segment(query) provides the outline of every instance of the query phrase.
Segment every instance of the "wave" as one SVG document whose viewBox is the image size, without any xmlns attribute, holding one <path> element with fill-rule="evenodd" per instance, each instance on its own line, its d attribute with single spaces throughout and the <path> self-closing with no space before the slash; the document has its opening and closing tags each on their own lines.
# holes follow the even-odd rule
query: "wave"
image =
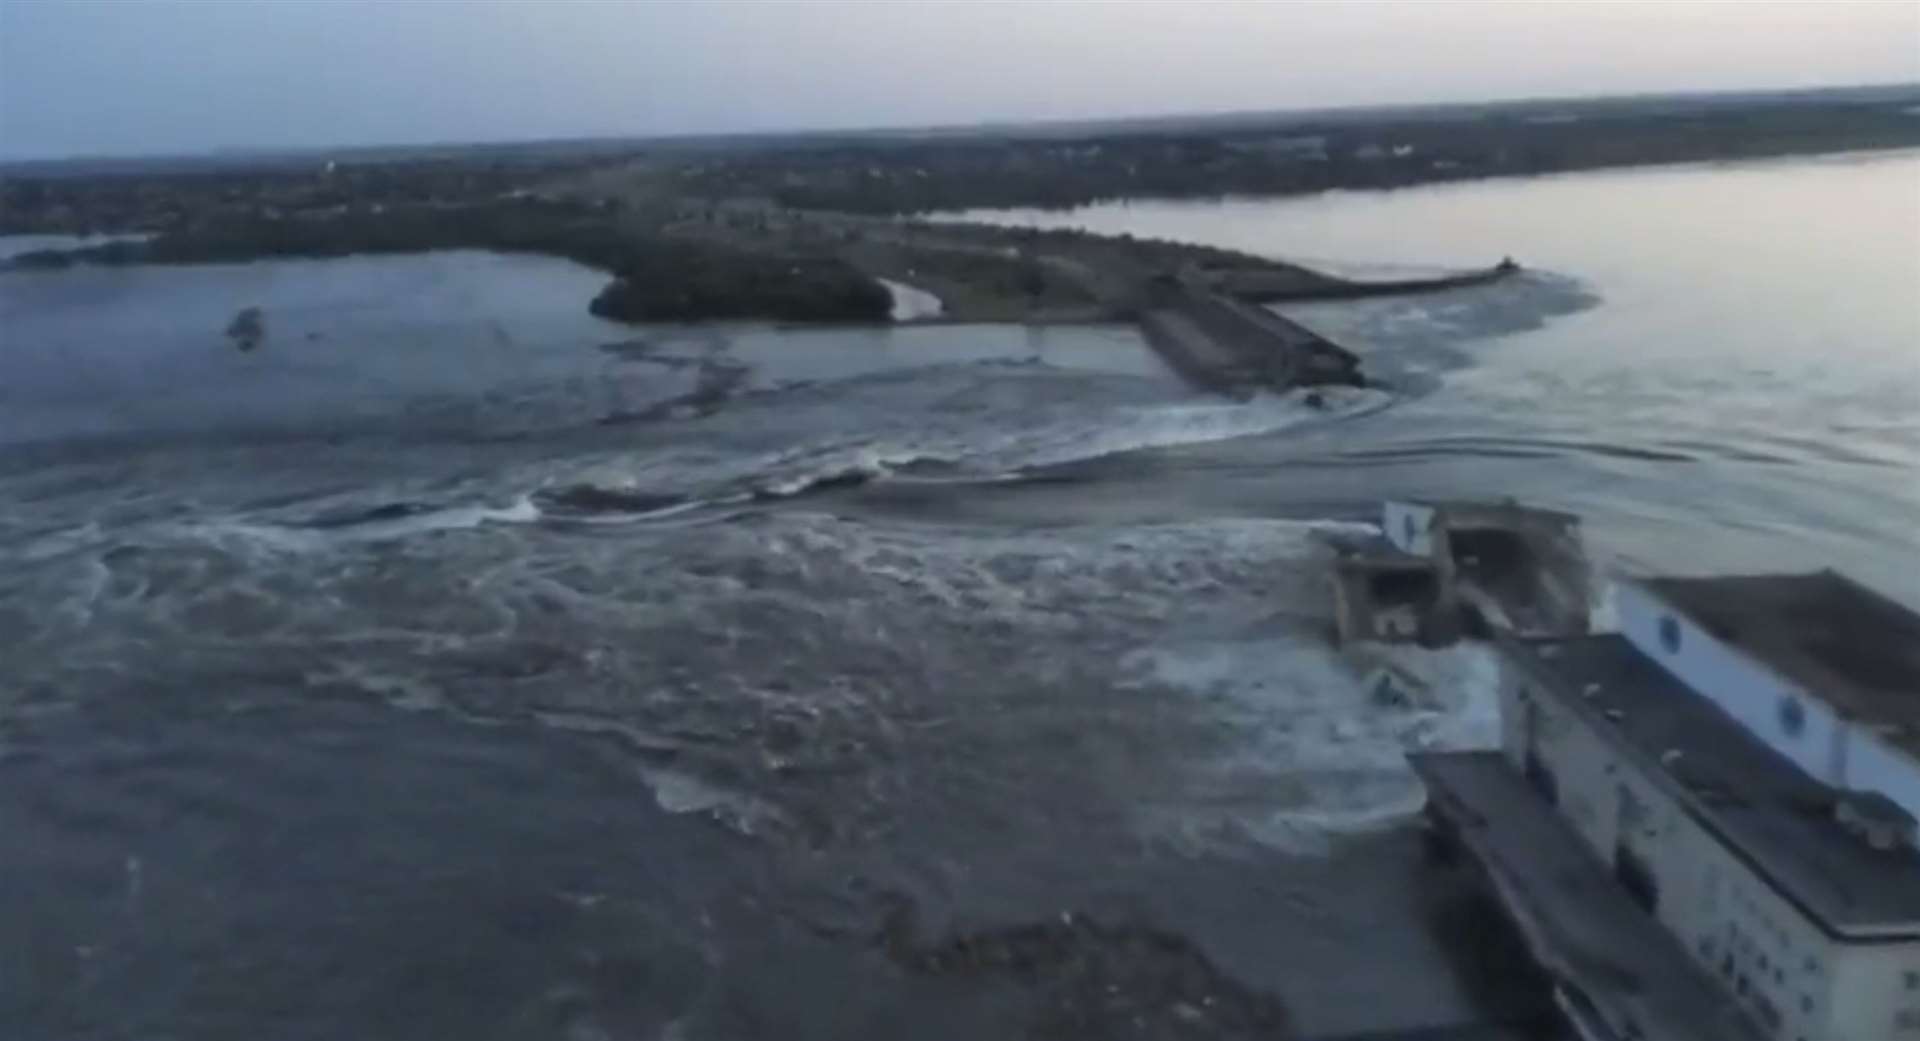
<svg viewBox="0 0 1920 1041">
<path fill-rule="evenodd" d="M 388 539 L 441 531 L 470 529 L 489 524 L 522 524 L 537 521 L 541 516 L 541 510 L 529 497 L 523 496 L 505 506 L 461 505 L 419 509 L 390 508 L 373 511 L 373 515 L 356 524 L 335 527 L 355 539 Z"/>
<path fill-rule="evenodd" d="M 632 489 L 580 483 L 535 492 L 532 497 L 544 513 L 550 516 L 573 514 L 621 514 L 637 516 L 658 515 L 690 504 L 686 498 L 678 495 L 653 493 Z"/>
<path fill-rule="evenodd" d="M 614 523 L 664 519 L 708 509 L 777 502 L 892 482 L 959 486 L 1047 480 L 1049 468 L 1120 454 L 1275 433 L 1300 426 L 1356 417 L 1388 406 L 1395 399 L 1381 390 L 1325 388 L 1263 397 L 1246 402 L 1207 401 L 1105 408 L 1043 409 L 1015 416 L 997 410 L 972 417 L 967 425 L 814 443 L 762 455 L 648 453 L 633 471 L 622 461 L 604 462 L 551 481 L 529 497 L 544 517 Z"/>
<path fill-rule="evenodd" d="M 215 541 L 239 540 L 269 552 L 307 552 L 347 543 L 376 542 L 487 526 L 542 523 L 609 524 L 653 522 L 758 503 L 774 503 L 886 482 L 957 486 L 1048 481 L 1061 466 L 1129 453 L 1262 435 L 1364 415 L 1391 405 L 1394 396 L 1378 389 L 1330 388 L 1265 396 L 1244 402 L 1184 399 L 1159 403 L 1029 400 L 1035 389 L 1021 385 L 1019 401 L 1002 400 L 1004 374 L 996 369 L 985 384 L 992 404 L 950 413 L 932 412 L 937 422 L 907 431 L 896 417 L 862 437 L 807 441 L 794 448 L 763 453 L 696 446 L 621 452 L 555 466 L 553 460 L 533 461 L 524 469 L 497 474 L 467 503 L 427 497 L 349 498 L 291 517 L 286 506 L 189 524 L 191 537 Z M 527 489 L 502 502 L 502 487 Z"/>
<path fill-rule="evenodd" d="M 445 531 L 469 530 L 496 524 L 526 524 L 538 521 L 544 514 L 529 496 L 522 496 L 503 506 L 472 504 L 440 505 L 410 501 L 396 501 L 368 507 L 327 511 L 301 521 L 281 523 L 222 518 L 169 526 L 173 533 L 216 544 L 239 543 L 273 552 L 304 553 L 344 543 L 386 541 Z"/>
<path fill-rule="evenodd" d="M 786 499 L 813 492 L 848 488 L 883 480 L 911 480 L 927 483 L 1004 483 L 1022 480 L 1048 468 L 1137 451 L 1162 449 L 1277 433 L 1300 426 L 1352 418 L 1386 408 L 1395 399 L 1384 391 L 1352 388 L 1327 388 L 1262 397 L 1245 403 L 1207 402 L 1152 405 L 1082 413 L 1011 429 L 934 432 L 901 439 L 810 447 L 781 454 L 765 461 L 762 469 L 739 482 L 755 500 Z"/>
</svg>

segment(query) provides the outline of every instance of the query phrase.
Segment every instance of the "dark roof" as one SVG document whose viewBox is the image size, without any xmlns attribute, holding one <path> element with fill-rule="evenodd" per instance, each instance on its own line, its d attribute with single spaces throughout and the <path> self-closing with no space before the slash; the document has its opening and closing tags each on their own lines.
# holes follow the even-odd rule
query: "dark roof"
<svg viewBox="0 0 1920 1041">
<path fill-rule="evenodd" d="M 1640 584 L 1723 640 L 1793 680 L 1849 718 L 1865 724 L 1910 749 L 1920 750 L 1920 614 L 1829 569 L 1808 574 L 1648 579 Z"/>
<path fill-rule="evenodd" d="M 1780 892 L 1832 931 L 1898 927 L 1920 932 L 1920 854 L 1910 847 L 1881 852 L 1846 832 L 1834 818 L 1835 790 L 1811 778 L 1708 700 L 1684 686 L 1618 635 L 1502 642 L 1507 653 L 1585 714 L 1600 733 L 1635 751 L 1647 769 L 1666 775 L 1689 794 L 1695 814 Z"/>
</svg>

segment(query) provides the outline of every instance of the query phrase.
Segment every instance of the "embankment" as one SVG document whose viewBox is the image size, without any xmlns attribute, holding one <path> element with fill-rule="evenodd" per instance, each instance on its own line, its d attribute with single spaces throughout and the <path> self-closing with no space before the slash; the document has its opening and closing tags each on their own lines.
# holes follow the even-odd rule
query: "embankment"
<svg viewBox="0 0 1920 1041">
<path fill-rule="evenodd" d="M 1366 386 L 1358 357 L 1299 324 L 1251 303 L 1211 292 L 1186 289 L 1167 293 L 1140 314 L 1140 325 L 1150 344 L 1190 385 L 1213 392 L 1241 397 L 1262 390 L 1282 390 L 1294 387 L 1328 385 Z"/>
<path fill-rule="evenodd" d="M 1208 273 L 1211 286 L 1218 291 L 1248 300 L 1267 302 L 1348 299 L 1445 291 L 1489 284 L 1519 273 L 1520 266 L 1508 259 L 1487 268 L 1447 275 L 1419 278 L 1383 280 L 1353 280 L 1331 276 L 1305 269 L 1240 268 L 1215 270 Z"/>
</svg>

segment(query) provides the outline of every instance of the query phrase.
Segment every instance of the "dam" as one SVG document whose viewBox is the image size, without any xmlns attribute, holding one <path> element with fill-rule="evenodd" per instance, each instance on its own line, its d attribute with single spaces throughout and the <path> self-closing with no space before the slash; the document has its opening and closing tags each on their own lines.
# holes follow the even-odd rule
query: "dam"
<svg viewBox="0 0 1920 1041">
<path fill-rule="evenodd" d="M 1163 286 L 1140 312 L 1138 321 L 1148 341 L 1176 372 L 1198 389 L 1242 398 L 1260 391 L 1324 385 L 1365 386 L 1359 357 L 1307 328 L 1265 308 L 1225 294 L 1189 285 Z"/>
</svg>

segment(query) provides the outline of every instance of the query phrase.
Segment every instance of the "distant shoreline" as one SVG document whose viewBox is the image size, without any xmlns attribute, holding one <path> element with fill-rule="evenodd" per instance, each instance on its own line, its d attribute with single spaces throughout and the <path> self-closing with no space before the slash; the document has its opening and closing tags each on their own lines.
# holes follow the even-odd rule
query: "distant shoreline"
<svg viewBox="0 0 1920 1041">
<path fill-rule="evenodd" d="M 248 171 L 208 168 L 0 178 L 0 233 L 150 232 L 151 239 L 24 254 L 7 266 L 183 264 L 472 248 L 559 256 L 610 273 L 613 281 L 587 306 L 597 316 L 633 323 L 727 321 L 882 324 L 893 320 L 896 296 L 885 283 L 910 285 L 939 300 L 938 317 L 921 308 L 916 320 L 1040 324 L 1127 322 L 1163 307 L 1168 288 L 1263 303 L 1440 291 L 1487 283 L 1515 270 L 1507 263 L 1449 274 L 1373 281 L 1343 278 L 1280 260 L 1177 242 L 927 219 L 927 215 L 1004 208 L 1063 209 L 1121 199 L 1293 198 L 1321 194 L 1666 166 L 1895 153 L 1920 148 L 1920 86 L 1870 90 L 1693 98 L 1619 99 L 1370 111 L 1285 119 L 1245 117 L 971 135 L 776 137 L 601 151 L 568 146 L 424 150 L 397 158 L 272 164 Z"/>
<path fill-rule="evenodd" d="M 718 153 L 851 143 L 908 144 L 919 142 L 1046 138 L 1058 140 L 1124 135 L 1159 136 L 1342 123 L 1379 123 L 1397 119 L 1549 114 L 1571 109 L 1619 111 L 1683 108 L 1710 111 L 1763 106 L 1845 104 L 1920 104 L 1920 82 L 1898 81 L 1798 88 L 1761 88 L 1574 96 L 1515 97 L 1412 103 L 1349 104 L 1331 107 L 1288 107 L 961 124 L 831 127 L 665 134 L 594 134 L 560 137 L 402 143 L 347 143 L 226 148 L 184 153 L 109 153 L 82 155 L 0 157 L 0 176 L 38 177 L 153 174 L 257 170 L 325 162 L 388 163 L 433 160 L 541 160 L 559 156 L 602 158 L 638 153 Z"/>
<path fill-rule="evenodd" d="M 1037 206 L 980 207 L 961 210 L 937 211 L 915 215 L 922 219 L 976 223 L 985 215 L 1025 212 L 1063 214 L 1109 206 L 1142 203 L 1204 207 L 1222 203 L 1308 202 L 1329 196 L 1348 195 L 1387 195 L 1398 192 L 1471 187 L 1612 174 L 1657 173 L 1664 171 L 1764 168 L 1772 165 L 1823 161 L 1844 162 L 1920 157 L 1920 142 L 1879 147 L 1736 157 L 1678 160 L 1576 168 L 1534 173 L 1497 174 L 1467 179 L 1428 181 L 1387 186 L 1334 187 L 1300 194 L 1242 193 L 1178 196 L 1131 196 L 1057 207 Z"/>
</svg>

